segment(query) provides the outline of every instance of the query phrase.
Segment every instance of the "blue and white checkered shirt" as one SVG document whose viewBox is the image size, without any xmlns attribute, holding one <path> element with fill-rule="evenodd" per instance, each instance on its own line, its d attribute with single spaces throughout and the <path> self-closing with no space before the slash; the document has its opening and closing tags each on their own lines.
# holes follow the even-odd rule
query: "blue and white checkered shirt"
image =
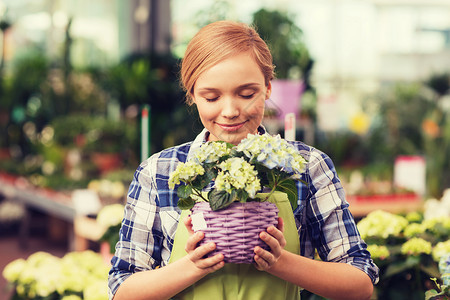
<svg viewBox="0 0 450 300">
<path fill-rule="evenodd" d="M 125 213 L 120 232 L 120 240 L 117 245 L 109 276 L 110 298 L 115 293 L 122 282 L 135 272 L 154 269 L 159 266 L 163 267 L 168 264 L 181 211 L 177 206 L 178 198 L 174 190 L 168 188 L 168 178 L 179 162 L 185 162 L 193 152 L 205 142 L 207 131 L 203 130 L 194 141 L 167 149 L 153 155 L 138 167 L 129 188 Z M 322 152 L 301 142 L 295 141 L 293 143 L 307 161 L 306 171 L 301 178 L 308 184 L 298 183 L 298 207 L 293 211 L 300 239 L 301 255 L 313 259 L 316 250 L 322 260 L 334 262 L 348 263 L 368 274 L 374 284 L 378 281 L 378 268 L 373 262 L 364 242 L 359 235 L 355 222 L 348 208 L 343 188 L 330 158 Z M 261 126 L 260 131 L 265 132 Z"/>
</svg>

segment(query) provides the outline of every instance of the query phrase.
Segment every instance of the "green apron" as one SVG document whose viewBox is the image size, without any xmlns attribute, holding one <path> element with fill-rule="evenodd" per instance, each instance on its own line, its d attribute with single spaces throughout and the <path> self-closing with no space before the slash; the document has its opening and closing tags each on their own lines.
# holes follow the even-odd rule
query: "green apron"
<svg viewBox="0 0 450 300">
<path fill-rule="evenodd" d="M 217 300 L 225 299 L 232 300 L 283 300 L 300 299 L 300 288 L 295 285 L 281 279 L 266 272 L 257 270 L 252 264 L 225 264 L 225 266 L 219 270 L 206 276 L 171 299 L 196 300 L 208 300 L 212 299 Z M 286 194 L 279 192 L 275 192 L 269 199 L 269 201 L 275 203 L 279 210 L 279 216 L 284 220 L 284 235 L 287 243 L 284 249 L 296 254 L 300 254 L 300 249 L 299 238 L 291 206 Z M 184 210 L 181 214 L 175 237 L 171 255 L 169 263 L 176 261 L 186 255 L 185 247 L 189 234 L 182 220 L 189 215 L 190 211 Z"/>
</svg>

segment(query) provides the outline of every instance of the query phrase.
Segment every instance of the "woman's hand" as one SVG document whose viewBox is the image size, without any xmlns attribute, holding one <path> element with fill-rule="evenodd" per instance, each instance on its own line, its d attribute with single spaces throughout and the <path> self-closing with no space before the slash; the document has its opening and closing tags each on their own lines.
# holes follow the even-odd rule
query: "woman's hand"
<svg viewBox="0 0 450 300">
<path fill-rule="evenodd" d="M 271 251 L 267 251 L 257 246 L 254 250 L 255 254 L 254 259 L 256 263 L 255 266 L 258 270 L 262 271 L 266 271 L 270 269 L 279 259 L 286 244 L 286 241 L 283 234 L 284 230 L 284 224 L 282 218 L 278 218 L 278 229 L 274 226 L 268 227 L 267 232 L 260 232 L 260 238 L 270 247 Z"/>
<path fill-rule="evenodd" d="M 204 238 L 204 232 L 198 232 L 194 233 L 192 229 L 192 219 L 188 217 L 184 219 L 184 223 L 190 235 L 188 239 L 186 244 L 185 249 L 188 254 L 187 256 L 190 261 L 199 269 L 206 273 L 210 273 L 214 272 L 218 270 L 224 266 L 224 258 L 223 254 L 217 254 L 211 257 L 205 258 L 205 256 L 216 248 L 216 246 L 213 242 L 202 245 L 197 247 L 198 243 Z"/>
</svg>

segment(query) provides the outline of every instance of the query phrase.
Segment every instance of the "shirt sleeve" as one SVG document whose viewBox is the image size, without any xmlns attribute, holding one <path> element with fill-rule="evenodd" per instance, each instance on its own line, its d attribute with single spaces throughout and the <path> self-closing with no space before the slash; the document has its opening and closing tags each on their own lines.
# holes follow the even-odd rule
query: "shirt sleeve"
<svg viewBox="0 0 450 300">
<path fill-rule="evenodd" d="M 378 282 L 378 268 L 374 263 L 369 252 L 367 250 L 367 245 L 362 239 L 357 229 L 355 221 L 348 208 L 349 204 L 345 199 L 345 193 L 338 177 L 332 160 L 325 154 L 313 148 L 310 153 L 307 171 L 308 173 L 308 199 L 305 209 L 308 236 L 310 237 L 312 245 L 317 251 L 321 259 L 325 261 L 345 263 L 349 264 L 365 272 L 371 279 L 374 284 Z"/>
<path fill-rule="evenodd" d="M 112 260 L 112 267 L 109 273 L 109 277 L 108 281 L 110 298 L 112 298 L 121 284 L 133 273 L 140 271 L 153 269 L 160 265 L 161 261 L 161 248 L 163 238 L 159 213 L 159 208 L 157 204 L 157 191 L 152 174 L 151 168 L 152 164 L 152 157 L 139 166 L 135 173 L 127 194 L 127 202 L 125 206 L 125 212 L 120 231 L 120 237 L 116 247 L 115 254 Z"/>
</svg>

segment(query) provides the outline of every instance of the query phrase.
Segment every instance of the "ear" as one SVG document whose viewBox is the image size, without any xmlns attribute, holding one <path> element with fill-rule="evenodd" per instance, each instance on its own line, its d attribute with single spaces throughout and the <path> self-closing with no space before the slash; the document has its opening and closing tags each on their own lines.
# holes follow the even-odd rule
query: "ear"
<svg viewBox="0 0 450 300">
<path fill-rule="evenodd" d="M 265 100 L 268 100 L 269 99 L 271 95 L 272 89 L 271 81 L 269 81 L 269 84 L 268 82 L 266 93 Z"/>
</svg>

